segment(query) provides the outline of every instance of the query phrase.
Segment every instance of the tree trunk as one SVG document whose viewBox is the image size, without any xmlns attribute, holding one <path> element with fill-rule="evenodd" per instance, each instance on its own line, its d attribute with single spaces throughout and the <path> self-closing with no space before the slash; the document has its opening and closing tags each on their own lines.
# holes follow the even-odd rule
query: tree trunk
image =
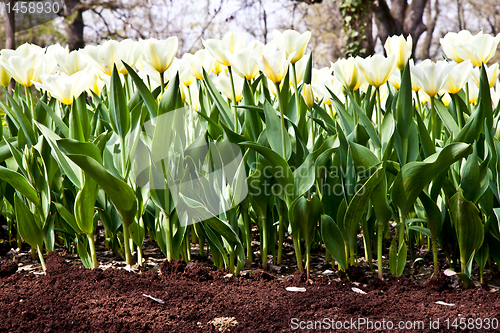
<svg viewBox="0 0 500 333">
<path fill-rule="evenodd" d="M 344 52 L 345 56 L 360 56 L 365 57 L 374 53 L 374 40 L 372 34 L 372 27 L 373 17 L 372 6 L 373 0 L 361 0 L 358 6 L 350 5 L 350 6 L 345 2 L 340 5 L 340 9 L 343 17 L 343 22 L 345 38 L 346 42 Z"/>
<path fill-rule="evenodd" d="M 422 19 L 426 5 L 429 0 L 413 0 L 409 6 L 407 0 L 391 0 L 391 8 L 388 7 L 386 0 L 380 0 L 375 2 L 374 3 L 373 8 L 375 20 L 378 29 L 378 33 L 377 37 L 380 38 L 382 45 L 385 44 L 386 39 L 393 35 L 402 35 L 406 36 L 411 35 L 413 42 L 413 50 L 415 50 L 419 39 L 423 32 L 424 32 L 428 29 L 423 23 Z"/>
<path fill-rule="evenodd" d="M 67 31 L 68 29 L 68 46 L 70 51 L 79 49 L 85 47 L 84 37 L 83 32 L 84 32 L 83 11 L 79 8 L 80 0 L 66 0 L 66 7 L 67 11 L 66 16 L 66 20 L 68 24 Z"/>
<path fill-rule="evenodd" d="M 437 20 L 439 13 L 439 0 L 434 0 L 434 10 L 435 14 L 433 17 L 431 7 L 432 3 L 430 1 L 426 7 L 425 13 L 427 25 L 427 29 L 426 33 L 422 47 L 422 59 L 426 59 L 430 58 L 430 49 L 432 42 L 432 36 L 436 26 Z"/>
</svg>

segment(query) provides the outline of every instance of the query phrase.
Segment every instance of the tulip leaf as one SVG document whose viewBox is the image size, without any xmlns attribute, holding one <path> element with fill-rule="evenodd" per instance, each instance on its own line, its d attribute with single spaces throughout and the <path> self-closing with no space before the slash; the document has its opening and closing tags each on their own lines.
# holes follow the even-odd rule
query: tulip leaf
<svg viewBox="0 0 500 333">
<path fill-rule="evenodd" d="M 443 122 L 443 123 L 447 130 L 455 136 L 460 132 L 460 129 L 447 108 L 440 99 L 435 99 L 435 109 L 437 113 Z"/>
<path fill-rule="evenodd" d="M 400 246 L 398 251 L 397 258 L 397 269 L 396 273 L 397 277 L 399 277 L 403 274 L 407 259 L 407 246 L 405 242 L 403 242 Z"/>
<path fill-rule="evenodd" d="M 50 146 L 52 150 L 53 156 L 59 164 L 62 170 L 75 186 L 80 189 L 82 186 L 82 173 L 79 167 L 62 153 L 56 143 L 56 141 L 61 139 L 59 136 L 43 125 L 37 122 L 36 124 L 38 128 L 45 138 Z"/>
<path fill-rule="evenodd" d="M 75 215 L 75 219 L 78 226 L 85 234 L 90 235 L 94 234 L 94 206 L 96 198 L 96 185 L 92 178 L 88 177 L 85 180 L 84 186 L 82 188 L 78 193 L 75 200 L 75 205 L 74 209 Z"/>
<path fill-rule="evenodd" d="M 124 61 L 123 63 L 134 83 L 148 110 L 150 114 L 151 118 L 155 118 L 158 114 L 158 104 L 156 100 L 151 92 L 147 87 L 144 82 L 135 71 L 127 64 Z M 178 84 L 174 86 L 178 87 Z"/>
<path fill-rule="evenodd" d="M 39 225 L 35 222 L 34 217 L 32 213 L 27 206 L 17 194 L 14 197 L 16 219 L 18 223 L 19 233 L 23 238 L 31 247 L 36 248 L 37 246 L 41 249 L 43 245 L 43 236 L 42 231 Z"/>
<path fill-rule="evenodd" d="M 292 171 L 290 167 L 287 163 L 279 154 L 268 148 L 256 143 L 248 142 L 243 142 L 238 144 L 250 148 L 258 152 L 264 156 L 271 165 L 269 170 L 281 187 L 281 193 L 285 194 L 285 198 L 291 199 L 294 194 L 293 187 L 294 189 L 294 177 Z"/>
<path fill-rule="evenodd" d="M 290 135 L 285 127 L 283 130 L 286 132 L 284 133 L 286 152 L 286 156 L 283 156 L 283 137 L 281 125 L 281 121 L 276 112 L 269 102 L 266 100 L 264 103 L 264 107 L 266 130 L 267 138 L 270 146 L 273 151 L 278 152 L 281 157 L 288 161 L 292 153 Z"/>
<path fill-rule="evenodd" d="M 357 103 L 353 97 L 351 92 L 348 92 L 350 99 L 351 103 L 353 106 L 356 113 L 358 114 L 360 122 L 365 128 L 369 135 L 375 148 L 380 149 L 381 147 L 381 143 L 377 133 L 374 127 L 372 122 L 368 118 L 361 108 Z"/>
<path fill-rule="evenodd" d="M 5 112 L 17 123 L 17 125 L 21 127 L 23 131 L 31 145 L 35 145 L 37 143 L 37 139 L 31 123 L 28 118 L 14 98 L 4 87 L 2 87 L 7 98 L 9 104 L 12 108 L 5 104 L 4 102 L 0 101 L 0 105 Z"/>
<path fill-rule="evenodd" d="M 179 86 L 179 74 L 177 73 L 171 81 L 168 86 L 160 100 L 159 109 L 158 115 L 162 115 L 168 112 L 173 111 L 182 107 L 182 101 L 181 94 Z"/>
<path fill-rule="evenodd" d="M 465 199 L 463 192 L 459 187 L 458 191 L 450 200 L 450 207 L 449 207 L 451 219 L 457 236 L 460 253 L 460 260 L 463 267 L 473 253 L 481 247 L 484 239 L 484 229 L 480 217 L 480 213 L 476 206 L 471 202 Z"/>
<path fill-rule="evenodd" d="M 408 213 L 411 209 L 416 199 L 422 190 L 427 187 L 430 182 L 439 174 L 455 162 L 466 156 L 472 152 L 472 146 L 464 143 L 454 143 L 447 146 L 437 153 L 432 155 L 422 162 L 412 162 L 404 165 L 396 177 L 393 184 L 391 193 L 393 202 L 400 208 L 402 217 L 406 217 Z"/>
<path fill-rule="evenodd" d="M 69 138 L 69 129 L 65 123 L 62 120 L 54 111 L 54 110 L 41 100 L 39 100 L 38 104 L 42 106 L 49 116 L 50 116 L 54 123 L 64 136 L 65 138 Z"/>
<path fill-rule="evenodd" d="M 337 225 L 333 219 L 328 215 L 323 214 L 321 217 L 321 233 L 323 241 L 327 250 L 338 263 L 343 270 L 347 269 L 347 263 L 346 258 L 345 245 L 342 233 Z"/>
<path fill-rule="evenodd" d="M 219 111 L 222 116 L 224 121 L 229 128 L 234 128 L 233 122 L 230 116 L 231 112 L 230 108 L 224 100 L 218 89 L 217 89 L 212 81 L 209 76 L 203 68 L 203 75 L 204 79 L 203 81 L 212 100 L 217 107 Z"/>
<path fill-rule="evenodd" d="M 413 107 L 412 90 L 412 86 L 411 81 L 409 59 L 402 73 L 401 83 L 397 99 L 396 110 L 396 122 L 397 130 L 403 140 L 403 142 L 407 142 L 409 128 L 412 122 L 414 109 Z"/>
<path fill-rule="evenodd" d="M 125 142 L 125 138 L 128 133 L 130 129 L 130 115 L 126 99 L 125 90 L 116 67 L 114 64 L 113 70 L 111 76 L 110 84 L 109 103 L 109 107 L 111 123 L 113 129 L 119 136 L 123 142 Z"/>
<path fill-rule="evenodd" d="M 430 236 L 433 241 L 437 241 L 439 233 L 441 232 L 443 221 L 442 215 L 440 210 L 436 203 L 423 191 L 422 191 L 419 196 L 420 201 L 425 211 L 426 216 L 427 220 L 427 225 L 430 232 Z"/>
<path fill-rule="evenodd" d="M 435 146 L 427 129 L 419 113 L 420 112 L 415 112 L 415 117 L 417 121 L 419 137 L 420 137 L 421 146 L 423 151 L 424 157 L 426 158 L 435 153 L 436 151 Z"/>
<path fill-rule="evenodd" d="M 369 200 L 372 192 L 385 175 L 384 168 L 378 168 L 355 194 L 349 204 L 344 219 L 344 224 L 348 236 L 348 240 L 351 251 L 353 254 L 353 250 L 356 245 L 356 236 L 359 225 L 363 222 L 362 220 L 366 217 Z"/>
<path fill-rule="evenodd" d="M 86 172 L 91 177 L 95 180 L 98 185 L 102 188 L 116 208 L 124 222 L 122 223 L 130 225 L 134 219 L 137 208 L 136 197 L 134 192 L 127 183 L 108 172 L 102 165 L 102 161 L 96 160 L 96 157 L 99 157 L 99 150 L 93 143 L 81 143 L 68 139 L 62 139 L 57 141 L 58 145 L 70 159 Z"/>
<path fill-rule="evenodd" d="M 487 189 L 489 185 L 488 176 L 488 165 L 489 159 L 488 159 L 480 164 L 479 159 L 477 155 L 477 144 L 471 155 L 469 155 L 462 169 L 461 174 L 461 182 L 460 186 L 463 190 L 465 199 L 474 203 L 476 203 L 483 194 Z"/>
<path fill-rule="evenodd" d="M 57 202 L 53 202 L 54 206 L 56 207 L 57 211 L 67 224 L 72 228 L 74 232 L 78 234 L 82 234 L 83 232 L 80 228 L 77 223 L 74 215 L 62 204 Z"/>
<path fill-rule="evenodd" d="M 338 98 L 329 88 L 328 86 L 325 86 L 330 95 L 330 96 L 332 103 L 340 117 L 341 121 L 342 127 L 347 134 L 349 134 L 353 131 L 354 127 L 354 120 L 352 116 L 345 110 L 345 106 L 344 105 Z"/>
<path fill-rule="evenodd" d="M 35 189 L 23 176 L 16 172 L 6 168 L 0 165 L 0 179 L 8 183 L 22 195 L 39 207 L 41 205 L 39 200 L 38 193 Z"/>
</svg>

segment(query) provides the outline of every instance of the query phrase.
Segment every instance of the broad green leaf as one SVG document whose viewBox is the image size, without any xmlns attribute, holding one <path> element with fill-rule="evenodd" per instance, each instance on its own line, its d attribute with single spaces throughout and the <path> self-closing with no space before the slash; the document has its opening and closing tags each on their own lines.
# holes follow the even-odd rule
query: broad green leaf
<svg viewBox="0 0 500 333">
<path fill-rule="evenodd" d="M 484 234 L 483 225 L 480 218 L 480 212 L 474 204 L 464 198 L 463 192 L 460 188 L 457 193 L 450 199 L 450 207 L 449 207 L 451 219 L 456 232 L 460 251 L 460 259 L 463 266 L 466 263 L 474 251 L 478 250 L 482 245 L 484 238 Z"/>
<path fill-rule="evenodd" d="M 266 132 L 269 144 L 272 150 L 279 153 L 280 156 L 286 160 L 290 158 L 292 152 L 291 145 L 290 136 L 285 125 L 284 132 L 286 152 L 286 156 L 283 155 L 283 137 L 281 125 L 281 121 L 276 112 L 269 102 L 265 100 L 264 105 L 265 120 L 266 128 Z"/>
<path fill-rule="evenodd" d="M 420 201 L 425 211 L 427 219 L 427 225 L 430 232 L 430 236 L 433 240 L 437 240 L 438 236 L 441 231 L 443 223 L 443 220 L 441 212 L 436 203 L 423 191 L 422 191 L 419 196 Z"/>
<path fill-rule="evenodd" d="M 321 215 L 321 233 L 323 241 L 327 250 L 344 270 L 347 269 L 347 263 L 346 258 L 345 245 L 343 237 L 341 232 L 339 228 L 333 219 L 328 215 Z"/>
<path fill-rule="evenodd" d="M 403 274 L 407 259 L 407 246 L 405 242 L 403 242 L 402 245 L 400 245 L 397 258 L 397 277 L 399 277 Z"/>
<path fill-rule="evenodd" d="M 130 115 L 127 104 L 124 87 L 120 78 L 119 74 L 117 70 L 116 65 L 114 65 L 111 77 L 110 84 L 109 103 L 109 107 L 111 123 L 113 129 L 119 136 L 122 140 L 122 142 L 125 142 L 125 138 L 128 133 L 130 129 Z"/>
<path fill-rule="evenodd" d="M 22 110 L 21 106 L 17 103 L 13 96 L 10 95 L 6 89 L 2 87 L 7 98 L 8 102 L 11 107 L 7 105 L 2 101 L 0 101 L 0 105 L 5 112 L 13 119 L 14 119 L 22 129 L 27 138 L 31 145 L 35 145 L 37 143 L 37 139 L 32 125 L 32 120 L 27 117 Z"/>
<path fill-rule="evenodd" d="M 95 183 L 91 178 L 87 177 L 83 187 L 78 193 L 75 200 L 75 205 L 74 209 L 76 222 L 79 227 L 85 234 L 89 235 L 93 235 L 94 231 L 94 206 L 96 198 L 96 188 Z"/>
<path fill-rule="evenodd" d="M 404 165 L 396 177 L 393 184 L 391 192 L 393 201 L 399 208 L 403 217 L 407 216 L 420 192 L 440 173 L 448 168 L 449 166 L 472 152 L 472 146 L 464 143 L 454 143 L 447 146 L 439 152 L 429 157 L 425 160 L 421 162 L 412 162 Z"/>
<path fill-rule="evenodd" d="M 412 230 L 423 234 L 428 237 L 431 237 L 431 233 L 429 229 L 428 228 L 416 225 L 411 225 L 406 229 L 411 230 Z"/>
<path fill-rule="evenodd" d="M 23 238 L 31 247 L 36 248 L 37 246 L 41 249 L 43 245 L 43 235 L 42 231 L 40 227 L 35 221 L 33 215 L 29 209 L 18 195 L 15 195 L 14 198 L 15 203 L 15 207 L 16 219 L 18 223 L 19 232 Z"/>
<path fill-rule="evenodd" d="M 476 203 L 477 201 L 483 194 L 487 189 L 489 185 L 488 173 L 488 169 L 487 167 L 489 160 L 487 160 L 480 164 L 479 159 L 477 155 L 477 145 L 475 145 L 475 149 L 473 150 L 472 154 L 468 156 L 464 165 L 461 172 L 461 181 L 460 186 L 463 190 L 464 197 L 469 201 Z"/>
<path fill-rule="evenodd" d="M 45 138 L 50 146 L 52 150 L 53 156 L 59 164 L 62 170 L 75 186 L 80 189 L 82 186 L 82 173 L 78 166 L 64 155 L 60 150 L 55 141 L 62 139 L 56 134 L 42 124 L 36 123 L 38 128 Z"/>
<path fill-rule="evenodd" d="M 264 156 L 268 161 L 271 165 L 269 170 L 276 180 L 281 186 L 281 191 L 289 201 L 291 204 L 291 200 L 294 194 L 294 177 L 292 171 L 287 163 L 279 154 L 268 148 L 263 146 L 256 143 L 248 142 L 243 142 L 239 144 L 250 148 L 258 152 Z"/>
<path fill-rule="evenodd" d="M 124 224 L 131 224 L 134 218 L 137 207 L 135 194 L 128 184 L 112 175 L 95 159 L 90 155 L 85 155 L 86 151 L 98 151 L 97 147 L 91 143 L 88 145 L 93 145 L 95 149 L 78 150 L 83 144 L 66 139 L 56 141 L 61 149 L 64 146 L 65 154 L 91 177 L 95 180 L 100 187 L 104 190 L 116 208 L 123 220 Z"/>
<path fill-rule="evenodd" d="M 14 188 L 22 195 L 32 202 L 37 206 L 41 208 L 41 204 L 38 196 L 38 192 L 35 189 L 23 176 L 16 172 L 6 168 L 0 165 L 0 179 L 10 184 Z"/>
<path fill-rule="evenodd" d="M 216 87 L 205 70 L 203 70 L 204 82 L 206 88 L 213 102 L 217 107 L 219 111 L 222 116 L 224 121 L 229 128 L 234 128 L 234 124 L 232 119 L 229 115 L 232 113 L 229 107 Z"/>
<path fill-rule="evenodd" d="M 61 131 L 65 138 L 69 138 L 69 129 L 65 123 L 62 120 L 54 111 L 54 110 L 41 100 L 39 100 L 38 104 L 42 105 L 44 109 L 54 122 L 54 123 L 60 131 Z"/>
<path fill-rule="evenodd" d="M 74 232 L 78 234 L 82 234 L 83 232 L 79 227 L 77 223 L 74 215 L 62 204 L 57 202 L 53 202 L 56 208 L 58 213 L 64 220 L 74 231 Z"/>
<path fill-rule="evenodd" d="M 449 111 L 442 101 L 438 99 L 435 99 L 435 109 L 437 113 L 443 122 L 443 123 L 447 130 L 455 136 L 460 132 L 460 130 L 457 124 L 451 115 Z"/>
<path fill-rule="evenodd" d="M 172 79 L 164 93 L 160 101 L 158 115 L 162 115 L 168 112 L 176 110 L 182 106 L 182 100 L 180 91 L 179 86 L 179 74 L 177 73 L 173 79 Z"/>
<path fill-rule="evenodd" d="M 409 128 L 412 122 L 414 107 L 413 109 L 412 89 L 409 60 L 408 60 L 403 72 L 401 80 L 401 84 L 398 95 L 397 99 L 396 110 L 396 124 L 398 133 L 400 134 L 404 142 L 406 142 L 408 137 Z"/>
<path fill-rule="evenodd" d="M 347 232 L 349 244 L 351 248 L 355 246 L 358 227 L 363 221 L 361 220 L 366 217 L 369 200 L 372 192 L 385 175 L 383 168 L 379 167 L 376 171 L 355 194 L 348 206 L 344 219 L 344 224 Z"/>
<path fill-rule="evenodd" d="M 127 64 L 124 61 L 123 63 L 127 70 L 134 83 L 136 88 L 145 104 L 152 118 L 157 116 L 158 112 L 158 104 L 156 100 L 151 92 L 146 86 L 144 82 L 135 71 Z"/>
<path fill-rule="evenodd" d="M 381 147 L 381 143 L 377 133 L 371 121 L 366 115 L 361 108 L 354 99 L 351 93 L 349 91 L 348 93 L 350 97 L 351 104 L 352 104 L 356 113 L 358 114 L 360 122 L 365 128 L 369 135 L 375 148 L 380 149 Z"/>
</svg>

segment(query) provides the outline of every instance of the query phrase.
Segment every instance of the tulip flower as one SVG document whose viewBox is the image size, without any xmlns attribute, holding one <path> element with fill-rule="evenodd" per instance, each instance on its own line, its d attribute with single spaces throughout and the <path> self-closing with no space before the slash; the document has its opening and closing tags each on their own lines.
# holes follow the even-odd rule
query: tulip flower
<svg viewBox="0 0 500 333">
<path fill-rule="evenodd" d="M 228 60 L 230 64 L 232 69 L 240 76 L 248 80 L 254 79 L 259 73 L 258 64 L 254 59 L 258 57 L 260 52 L 261 52 L 261 48 L 251 49 L 253 48 L 247 48 L 236 50 L 233 54 L 225 50 L 225 55 Z"/>
<path fill-rule="evenodd" d="M 307 54 L 294 64 L 292 65 L 295 67 L 295 71 L 296 77 L 292 78 L 290 78 L 290 85 L 295 86 L 295 80 L 298 86 L 302 83 L 305 73 L 307 65 L 309 58 L 310 54 Z"/>
<path fill-rule="evenodd" d="M 463 30 L 457 33 L 453 32 L 448 33 L 442 38 L 440 38 L 440 43 L 446 56 L 453 61 L 457 63 L 461 63 L 464 59 L 460 57 L 455 48 L 457 44 L 461 42 L 466 43 L 473 35 L 467 30 Z M 478 33 L 482 35 L 482 32 Z"/>
<path fill-rule="evenodd" d="M 56 53 L 54 56 L 57 62 L 57 64 L 61 72 L 63 72 L 68 75 L 71 75 L 78 72 L 83 70 L 88 64 L 87 60 L 81 51 L 73 51 L 69 53 Z"/>
<path fill-rule="evenodd" d="M 290 59 L 290 63 L 294 64 L 302 58 L 305 52 L 308 43 L 311 37 L 311 32 L 307 31 L 301 34 L 294 30 L 287 30 L 282 33 L 277 30 L 273 30 L 273 36 L 279 49 L 285 52 L 287 58 L 291 58 Z"/>
<path fill-rule="evenodd" d="M 69 76 L 64 73 L 54 75 L 46 74 L 40 77 L 42 83 L 35 82 L 36 87 L 47 91 L 62 103 L 66 105 L 71 105 L 74 99 L 78 98 L 86 89 L 84 75 L 87 75 L 86 71 L 81 71 Z"/>
<path fill-rule="evenodd" d="M 314 95 L 313 90 L 310 84 L 304 84 L 303 88 L 301 92 L 302 98 L 303 96 L 304 101 L 308 108 L 312 108 L 314 103 Z"/>
<path fill-rule="evenodd" d="M 459 92 L 465 85 L 465 84 L 469 79 L 471 75 L 472 67 L 470 60 L 467 60 L 455 65 L 449 73 L 445 79 L 442 89 L 443 90 L 451 94 L 455 94 Z"/>
<path fill-rule="evenodd" d="M 26 87 L 31 87 L 33 83 L 39 81 L 39 77 L 43 74 L 43 57 L 38 54 L 34 53 L 26 57 L 19 56 L 15 55 L 10 56 L 6 59 L 6 62 L 2 65 L 6 72 L 17 82 L 22 85 Z"/>
<path fill-rule="evenodd" d="M 244 82 L 244 79 L 239 76 L 240 75 L 233 74 L 234 89 L 235 95 L 235 99 L 234 101 L 233 96 L 231 82 L 230 77 L 225 75 L 220 75 L 214 79 L 214 82 L 219 91 L 227 98 L 231 99 L 234 102 L 238 102 L 243 98 L 242 94 Z"/>
<path fill-rule="evenodd" d="M 369 84 L 376 88 L 380 87 L 387 82 L 390 76 L 395 70 L 395 56 L 390 54 L 387 58 L 379 54 L 375 55 L 371 56 L 364 59 L 359 57 L 356 58 L 356 63 L 360 71 L 364 76 Z"/>
<path fill-rule="evenodd" d="M 5 61 L 12 56 L 17 56 L 25 58 L 33 54 L 36 54 L 42 57 L 44 53 L 44 49 L 39 46 L 34 44 L 24 43 L 14 50 L 8 49 L 2 49 L 1 51 L 1 55 L 4 59 Z"/>
<path fill-rule="evenodd" d="M 0 55 L 0 85 L 4 87 L 8 87 L 10 83 L 11 79 L 11 77 L 7 71 L 6 72 L 2 65 L 3 61 L 3 60 Z"/>
<path fill-rule="evenodd" d="M 186 86 L 190 86 L 196 79 L 193 72 L 192 67 L 191 65 L 194 57 L 194 55 L 187 53 L 186 53 L 180 61 L 179 68 L 179 74 L 181 83 L 185 85 Z"/>
<path fill-rule="evenodd" d="M 487 73 L 489 84 L 489 88 L 493 87 L 497 81 L 499 73 L 499 65 L 496 63 L 489 67 L 486 64 L 485 67 Z M 476 67 L 472 69 L 471 73 L 471 77 L 475 84 L 479 87 L 480 77 L 480 72 L 479 67 Z"/>
<path fill-rule="evenodd" d="M 450 64 L 444 61 L 439 61 L 435 63 L 428 59 L 427 59 L 417 65 L 412 66 L 411 70 L 415 76 L 420 82 L 424 90 L 429 97 L 434 97 L 441 89 L 444 84 L 447 77 L 449 73 L 455 65 L 454 64 Z"/>
<path fill-rule="evenodd" d="M 159 40 L 152 38 L 145 40 L 141 43 L 142 49 L 142 55 L 143 61 L 151 66 L 155 70 L 159 73 L 163 73 L 169 69 L 173 62 L 178 50 L 178 38 L 175 36 L 168 38 L 164 40 Z"/>
<path fill-rule="evenodd" d="M 192 72 L 196 78 L 200 80 L 204 80 L 203 73 L 204 69 L 208 74 L 212 71 L 214 64 L 215 60 L 207 50 L 201 49 L 196 52 L 192 58 L 191 64 L 191 68 Z"/>
<path fill-rule="evenodd" d="M 394 55 L 396 60 L 396 67 L 401 71 L 403 71 L 406 64 L 411 55 L 412 51 L 412 37 L 410 36 L 405 40 L 404 35 L 394 36 L 387 38 L 384 47 L 388 55 Z"/>
<path fill-rule="evenodd" d="M 217 61 L 226 66 L 230 66 L 229 61 L 226 56 L 226 51 L 232 54 L 234 54 L 236 50 L 241 49 L 246 47 L 245 42 L 246 38 L 242 35 L 231 32 L 227 32 L 221 40 L 213 39 L 201 40 L 204 46 Z"/>
<path fill-rule="evenodd" d="M 259 68 L 269 79 L 275 83 L 279 83 L 286 75 L 288 71 L 289 64 L 290 64 L 289 60 L 286 56 L 285 52 L 281 51 L 278 51 L 272 54 L 263 54 L 258 60 L 258 64 Z"/>
<path fill-rule="evenodd" d="M 500 33 L 494 37 L 488 34 L 480 33 L 474 36 L 473 36 L 467 41 L 458 41 L 458 43 L 454 44 L 455 50 L 459 57 L 463 59 L 469 59 L 476 66 L 480 66 L 487 63 L 495 54 L 499 43 L 500 43 Z"/>
<path fill-rule="evenodd" d="M 354 58 L 351 57 L 347 59 L 338 59 L 335 63 L 331 63 L 331 67 L 334 73 L 336 78 L 341 82 L 346 89 L 350 91 L 357 91 L 363 82 L 363 78 L 360 74 Z"/>
<path fill-rule="evenodd" d="M 118 72 L 122 74 L 128 74 L 123 62 L 127 63 L 131 67 L 135 66 L 141 54 L 141 46 L 139 43 L 129 39 L 127 39 L 120 42 L 113 40 L 109 40 L 98 46 L 89 45 L 82 51 L 86 56 L 89 62 L 95 67 L 108 75 L 111 75 L 114 65 L 116 65 Z"/>
<path fill-rule="evenodd" d="M 89 93 L 87 94 L 92 95 L 92 92 L 96 94 L 96 95 L 100 95 L 105 85 L 105 83 L 102 79 L 100 74 L 95 68 L 87 67 L 81 72 L 85 73 L 83 75 L 85 79 L 86 77 L 85 86 L 85 90 Z"/>
</svg>

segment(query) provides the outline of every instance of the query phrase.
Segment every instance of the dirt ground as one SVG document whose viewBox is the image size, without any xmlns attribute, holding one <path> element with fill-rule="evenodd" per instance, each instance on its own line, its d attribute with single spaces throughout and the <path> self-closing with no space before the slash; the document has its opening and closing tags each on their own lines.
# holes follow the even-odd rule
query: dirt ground
<svg viewBox="0 0 500 333">
<path fill-rule="evenodd" d="M 245 271 L 242 276 L 235 278 L 222 271 L 215 271 L 198 262 L 187 264 L 180 261 L 160 263 L 159 271 L 144 268 L 135 272 L 117 268 L 89 270 L 76 266 L 55 251 L 47 256 L 47 275 L 35 274 L 31 271 L 24 270 L 11 260 L 4 261 L 0 269 L 0 332 L 298 332 L 329 331 L 332 327 L 341 332 L 371 332 L 377 329 L 382 332 L 394 330 L 409 332 L 469 332 L 498 331 L 500 315 L 500 299 L 498 289 L 476 287 L 466 290 L 453 287 L 453 281 L 443 275 L 420 285 L 407 278 L 391 279 L 386 282 L 366 275 L 363 269 L 354 267 L 347 271 L 349 277 L 315 275 L 311 284 L 305 281 L 304 276 L 299 273 L 283 278 L 258 269 Z M 305 292 L 287 291 L 287 287 L 305 288 Z"/>
</svg>

